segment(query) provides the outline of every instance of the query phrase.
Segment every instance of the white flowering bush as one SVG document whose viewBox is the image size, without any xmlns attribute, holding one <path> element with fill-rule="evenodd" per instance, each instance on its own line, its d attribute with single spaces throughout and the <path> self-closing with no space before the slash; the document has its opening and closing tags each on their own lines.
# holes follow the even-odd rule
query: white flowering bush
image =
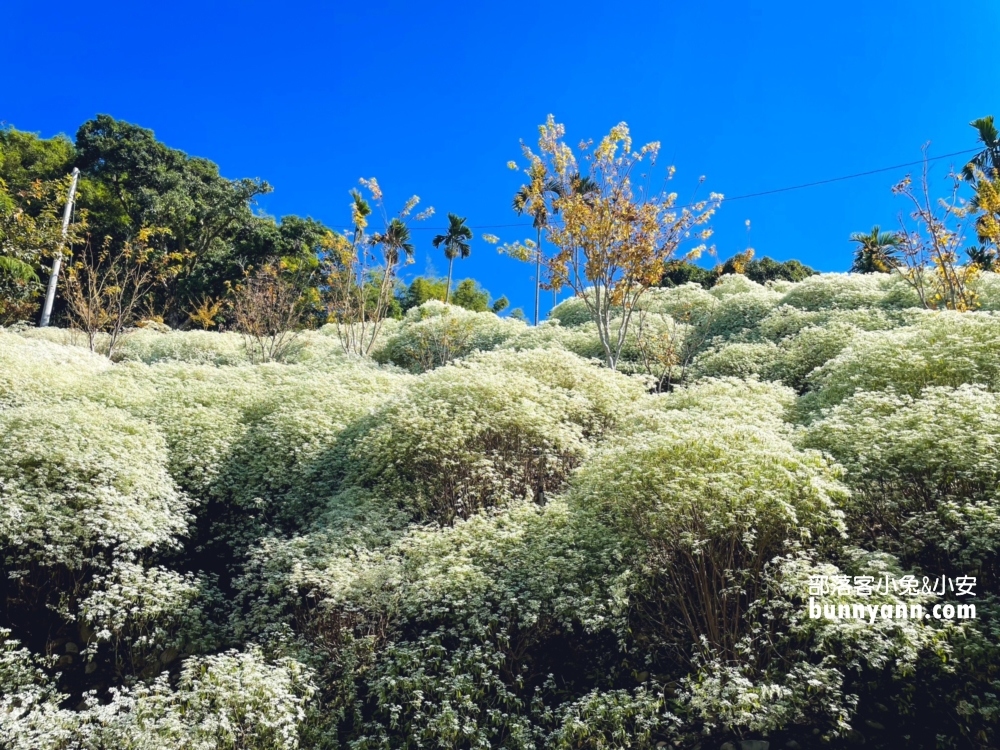
<svg viewBox="0 0 1000 750">
<path fill-rule="evenodd" d="M 826 413 L 803 433 L 803 443 L 828 451 L 847 469 L 847 480 L 854 490 L 851 516 L 859 536 L 906 555 L 909 560 L 923 559 L 944 569 L 969 570 L 994 569 L 1000 549 L 1000 508 L 996 492 L 1000 479 L 1000 458 L 995 447 L 1000 443 L 1000 397 L 979 387 L 967 385 L 956 388 L 931 386 L 915 397 L 890 391 L 857 393 Z"/>
<path fill-rule="evenodd" d="M 559 318 L 541 322 L 539 326 L 527 327 L 515 336 L 504 342 L 499 348 L 520 351 L 535 349 L 545 349 L 562 348 L 584 358 L 603 361 L 604 351 L 599 338 L 596 325 L 589 321 L 573 326 L 560 325 Z"/>
<path fill-rule="evenodd" d="M 408 311 L 398 331 L 386 340 L 375 356 L 378 361 L 390 362 L 413 372 L 423 372 L 475 351 L 494 349 L 524 330 L 525 324 L 515 319 L 501 318 L 491 312 L 475 312 L 436 301 L 430 301 Z"/>
<path fill-rule="evenodd" d="M 62 345 L 43 340 L 34 340 L 0 330 L 0 408 L 25 404 L 37 401 L 50 403 L 64 397 L 95 376 L 107 370 L 110 366 L 106 358 L 77 347 Z"/>
<path fill-rule="evenodd" d="M 803 310 L 787 305 L 779 305 L 759 323 L 754 332 L 760 338 L 780 343 L 784 339 L 793 336 L 808 327 L 823 327 L 829 325 L 850 325 L 865 331 L 888 330 L 908 323 L 906 312 L 879 308 L 845 309 L 826 309 L 811 311 Z"/>
<path fill-rule="evenodd" d="M 699 334 L 703 340 L 710 342 L 716 338 L 727 340 L 751 330 L 767 317 L 779 303 L 782 296 L 744 278 L 745 283 L 726 280 L 742 278 L 726 276 L 710 291 L 721 300 L 708 314 L 698 319 Z"/>
<path fill-rule="evenodd" d="M 340 459 L 344 485 L 361 487 L 396 498 L 417 517 L 449 521 L 455 517 L 466 517 L 480 509 L 523 497 L 539 499 L 561 487 L 570 470 L 582 460 L 588 449 L 587 432 L 597 419 L 592 406 L 581 394 L 551 386 L 523 373 L 513 372 L 501 374 L 489 367 L 451 367 L 427 373 L 370 417 L 359 422 Z"/>
<path fill-rule="evenodd" d="M 584 299 L 577 296 L 573 296 L 564 300 L 551 309 L 549 315 L 550 319 L 558 321 L 564 329 L 583 325 L 593 322 L 591 313 Z"/>
<path fill-rule="evenodd" d="M 0 542 L 15 559 L 78 570 L 104 553 L 125 554 L 174 546 L 189 524 L 189 500 L 176 489 L 166 469 L 167 454 L 164 438 L 155 428 L 119 410 L 87 402 L 59 403 L 49 406 L 36 405 L 0 410 L 0 496 Z"/>
<path fill-rule="evenodd" d="M 888 331 L 861 332 L 856 335 L 851 344 L 836 357 L 811 373 L 808 378 L 810 390 L 809 406 L 814 409 L 834 405 L 855 392 L 891 389 L 914 396 L 928 385 L 956 386 L 975 383 L 992 388 L 1000 374 L 1000 319 L 989 313 L 961 313 L 942 311 L 914 315 L 910 325 Z"/>
<path fill-rule="evenodd" d="M 176 748 L 224 748 L 228 750 L 296 750 L 300 747 L 299 736 L 310 700 L 316 689 L 308 669 L 288 658 L 269 663 L 258 648 L 241 652 L 229 651 L 215 655 L 185 659 L 175 688 L 165 672 L 151 684 L 113 690 L 109 701 L 101 702 L 90 692 L 76 711 L 59 706 L 66 694 L 59 694 L 23 652 L 6 650 L 18 660 L 18 671 L 35 679 L 35 684 L 19 684 L 19 690 L 0 696 L 0 743 L 13 750 L 58 750 L 69 747 L 91 750 L 112 747 L 128 750 L 164 750 Z"/>
<path fill-rule="evenodd" d="M 975 277 L 972 286 L 978 305 L 978 309 L 992 311 L 1000 311 L 1000 274 L 993 272 L 986 271 L 979 274 Z"/>
<path fill-rule="evenodd" d="M 763 342 L 737 342 L 716 346 L 705 350 L 694 359 L 691 366 L 692 377 L 722 378 L 727 377 L 747 378 L 769 374 L 780 359 L 781 353 L 779 349 L 772 341 Z"/>
<path fill-rule="evenodd" d="M 838 536 L 843 528 L 840 507 L 847 495 L 829 464 L 816 451 L 800 451 L 780 432 L 724 419 L 711 421 L 676 410 L 674 419 L 660 420 L 656 432 L 633 435 L 629 441 L 607 443 L 576 475 L 569 496 L 573 505 L 619 536 L 647 580 L 647 601 L 641 605 L 645 627 L 656 621 L 658 628 L 677 628 L 675 647 L 685 653 L 684 638 L 696 642 L 701 636 L 730 656 L 743 631 L 743 597 L 753 591 L 765 564 L 791 541 L 811 542 L 823 536 Z"/>
<path fill-rule="evenodd" d="M 847 310 L 869 308 L 913 308 L 921 306 L 917 295 L 898 274 L 828 274 L 816 274 L 803 280 L 787 291 L 781 300 L 782 304 L 809 311 L 829 309 Z"/>
<path fill-rule="evenodd" d="M 709 291 L 711 295 L 721 300 L 736 296 L 773 296 L 772 292 L 765 286 L 757 283 L 742 274 L 725 274 L 720 277 Z"/>
<path fill-rule="evenodd" d="M 207 613 L 216 594 L 213 585 L 203 576 L 179 573 L 159 566 L 149 568 L 127 561 L 117 561 L 109 573 L 96 576 L 89 586 L 91 590 L 80 602 L 75 618 L 87 644 L 83 654 L 88 661 L 103 661 L 119 675 L 142 671 L 152 663 L 155 669 L 169 665 L 183 653 L 203 652 L 214 646 L 217 640 Z"/>
<path fill-rule="evenodd" d="M 720 293 L 730 288 L 726 285 L 721 286 L 714 293 L 695 283 L 687 283 L 676 287 L 651 289 L 643 296 L 641 304 L 644 309 L 687 322 L 694 322 L 707 316 L 719 305 Z M 756 290 L 756 285 L 749 289 Z"/>
<path fill-rule="evenodd" d="M 235 333 L 220 333 L 204 331 L 179 331 L 159 332 L 151 329 L 141 328 L 128 333 L 116 350 L 115 359 L 137 361 L 149 364 L 164 361 L 178 361 L 203 364 L 230 365 L 245 364 L 249 362 L 242 337 Z"/>
<path fill-rule="evenodd" d="M 781 342 L 780 352 L 767 368 L 762 368 L 769 378 L 778 380 L 799 391 L 806 390 L 808 377 L 812 372 L 837 356 L 853 342 L 860 329 L 848 323 L 835 322 L 822 326 L 810 325 Z"/>
<path fill-rule="evenodd" d="M 598 435 L 618 422 L 629 405 L 645 395 L 646 385 L 644 381 L 610 371 L 595 360 L 585 360 L 567 351 L 543 348 L 516 352 L 502 350 L 473 356 L 456 365 L 477 372 L 491 371 L 500 377 L 505 373 L 515 372 L 530 376 L 548 386 L 572 392 L 585 398 L 595 420 L 586 424 L 588 435 Z"/>
<path fill-rule="evenodd" d="M 900 738 L 979 749 L 997 745 L 1000 605 L 988 582 L 1000 575 L 1000 330 L 993 273 L 976 279 L 979 309 L 965 313 L 923 311 L 898 275 L 829 275 L 761 285 L 739 275 L 724 276 L 711 291 L 694 284 L 646 290 L 634 314 L 617 372 L 610 371 L 583 299 L 566 299 L 539 327 L 431 302 L 383 325 L 374 360 L 345 354 L 335 325 L 303 332 L 284 361 L 252 365 L 236 335 L 146 327 L 127 333 L 115 362 L 89 351 L 72 331 L 0 329 L 0 746 L 21 749 L 491 747 L 616 748 L 713 747 L 759 737 L 787 747 L 855 742 L 890 750 Z M 812 579 L 884 575 L 978 576 L 977 618 L 959 622 L 811 617 L 808 600 Z M 895 592 L 877 592 L 863 603 L 904 604 Z M 827 603 L 853 604 L 858 597 L 838 590 Z"/>
<path fill-rule="evenodd" d="M 757 425 L 772 432 L 787 433 L 791 426 L 787 422 L 795 403 L 795 392 L 775 382 L 728 377 L 702 379 L 676 389 L 672 393 L 652 395 L 635 402 L 627 417 L 617 428 L 618 433 L 628 436 L 674 430 L 679 421 L 687 429 L 694 429 L 695 422 L 702 421 L 709 425 L 723 420 L 742 425 Z"/>
</svg>

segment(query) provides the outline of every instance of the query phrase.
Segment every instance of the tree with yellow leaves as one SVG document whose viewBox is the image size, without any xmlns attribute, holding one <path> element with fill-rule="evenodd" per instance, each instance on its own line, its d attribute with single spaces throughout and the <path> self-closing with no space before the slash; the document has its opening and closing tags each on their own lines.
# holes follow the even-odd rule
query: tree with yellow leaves
<svg viewBox="0 0 1000 750">
<path fill-rule="evenodd" d="M 546 185 L 554 196 L 553 209 L 560 214 L 563 222 L 546 226 L 546 237 L 556 250 L 546 259 L 552 287 L 569 286 L 585 303 L 597 327 L 607 366 L 616 369 L 632 318 L 645 291 L 659 283 L 670 260 L 695 258 L 705 250 L 711 232 L 706 224 L 722 201 L 722 194 L 713 194 L 688 206 L 677 206 L 677 193 L 652 189 L 638 172 L 646 162 L 652 168 L 661 145 L 656 141 L 633 151 L 628 125 L 620 122 L 596 145 L 589 141 L 580 144 L 581 160 L 563 140 L 565 128 L 550 115 L 540 129 L 539 154 L 523 146 L 533 184 Z M 504 248 L 516 256 L 528 255 L 532 248 L 526 243 Z M 681 246 L 691 240 L 694 247 L 682 252 Z M 667 171 L 668 181 L 675 174 L 672 166 Z M 580 161 L 588 168 L 585 176 L 581 170 Z"/>
<path fill-rule="evenodd" d="M 926 156 L 919 186 L 915 186 L 909 174 L 892 189 L 894 194 L 907 198 L 912 206 L 909 225 L 901 216 L 901 225 L 899 251 L 903 263 L 900 271 L 903 277 L 914 290 L 925 308 L 964 311 L 972 309 L 977 305 L 973 282 L 980 272 L 979 266 L 973 262 L 962 263 L 960 253 L 964 243 L 970 218 L 976 210 L 959 196 L 960 178 L 953 172 L 948 175 L 950 186 L 950 197 L 936 200 L 932 199 L 929 175 L 929 165 Z"/>
</svg>

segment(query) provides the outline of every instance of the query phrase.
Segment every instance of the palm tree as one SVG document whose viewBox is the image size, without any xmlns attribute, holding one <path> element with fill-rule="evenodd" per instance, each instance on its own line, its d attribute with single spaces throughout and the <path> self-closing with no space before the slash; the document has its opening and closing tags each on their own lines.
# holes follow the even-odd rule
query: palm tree
<svg viewBox="0 0 1000 750">
<path fill-rule="evenodd" d="M 449 267 L 445 300 L 446 304 L 450 297 L 450 291 L 452 280 L 453 263 L 456 257 L 467 258 L 471 255 L 471 248 L 468 242 L 473 237 L 473 233 L 465 224 L 465 219 L 449 212 L 448 216 L 449 226 L 446 234 L 440 234 L 434 237 L 432 241 L 433 246 L 437 249 L 443 244 L 445 255 L 449 262 Z"/>
<path fill-rule="evenodd" d="M 850 240 L 858 245 L 855 254 L 851 272 L 860 273 L 887 273 L 900 264 L 896 255 L 897 248 L 902 243 L 899 234 L 888 232 L 882 232 L 879 226 L 875 225 L 868 234 L 858 232 L 851 235 Z"/>
<path fill-rule="evenodd" d="M 388 268 L 399 262 L 401 251 L 409 260 L 415 251 L 411 242 L 410 231 L 404 222 L 398 218 L 392 218 L 384 233 L 377 233 L 372 236 L 370 242 L 373 246 L 379 244 L 382 248 Z"/>
<path fill-rule="evenodd" d="M 991 182 L 997 179 L 1000 171 L 1000 140 L 993 116 L 989 115 L 975 120 L 969 124 L 978 131 L 978 141 L 984 148 L 962 169 L 962 177 L 973 185 L 976 192 L 970 202 L 970 207 L 977 212 L 981 206 L 979 175 L 983 175 L 986 181 Z M 978 237 L 981 247 L 969 252 L 970 258 L 984 270 L 991 270 L 994 261 L 990 261 L 990 256 L 995 256 L 995 251 L 991 252 L 991 238 L 983 231 L 982 216 L 976 223 Z"/>
<path fill-rule="evenodd" d="M 976 170 L 981 172 L 992 178 L 994 172 L 1000 169 L 1000 136 L 994 124 L 994 117 L 991 115 L 971 121 L 970 125 L 978 131 L 978 141 L 984 148 L 963 168 L 962 173 L 963 178 L 971 182 L 976 183 Z"/>
<path fill-rule="evenodd" d="M 533 217 L 533 226 L 537 232 L 536 261 L 536 273 L 534 325 L 538 326 L 540 307 L 541 265 L 541 242 L 542 230 L 548 225 L 550 212 L 549 202 L 560 197 L 564 194 L 563 185 L 554 179 L 545 180 L 541 177 L 532 180 L 531 185 L 523 185 L 515 195 L 512 202 L 513 209 L 519 216 L 526 213 Z M 552 213 L 556 213 L 558 209 L 552 209 Z"/>
</svg>

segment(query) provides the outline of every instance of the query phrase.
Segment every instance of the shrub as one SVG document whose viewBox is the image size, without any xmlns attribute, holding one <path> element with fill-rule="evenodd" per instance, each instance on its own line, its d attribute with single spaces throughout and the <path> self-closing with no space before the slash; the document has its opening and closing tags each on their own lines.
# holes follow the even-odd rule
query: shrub
<svg viewBox="0 0 1000 750">
<path fill-rule="evenodd" d="M 31 340 L 16 334 L 0 331 L 0 408 L 44 401 L 50 403 L 71 393 L 91 378 L 108 369 L 110 365 L 106 358 L 81 348 L 61 345 L 42 340 Z"/>
<path fill-rule="evenodd" d="M 151 684 L 112 690 L 110 702 L 100 702 L 92 691 L 77 711 L 58 707 L 60 696 L 50 684 L 22 685 L 20 691 L 0 698 L 0 741 L 12 750 L 59 750 L 66 747 L 92 749 L 112 747 L 128 750 L 166 750 L 170 748 L 218 748 L 222 750 L 296 750 L 299 746 L 299 730 L 305 715 L 305 708 L 315 691 L 309 672 L 292 659 L 281 659 L 270 665 L 257 648 L 243 652 L 231 651 L 211 656 L 188 658 L 184 663 L 174 690 L 166 672 Z"/>
<path fill-rule="evenodd" d="M 618 422 L 631 403 L 645 395 L 645 383 L 609 370 L 597 361 L 582 359 L 568 351 L 548 349 L 534 349 L 520 352 L 502 350 L 474 355 L 457 365 L 478 372 L 491 371 L 499 377 L 511 372 L 523 373 L 548 386 L 569 391 L 585 398 L 593 417 L 585 423 L 587 435 L 599 436 Z"/>
<path fill-rule="evenodd" d="M 723 285 L 719 295 L 721 299 L 718 305 L 705 317 L 697 322 L 698 333 L 702 340 L 710 341 L 716 337 L 727 340 L 755 327 L 770 314 L 780 299 L 779 295 L 747 280 L 747 283 L 753 286 L 748 289 L 734 282 L 729 282 Z"/>
<path fill-rule="evenodd" d="M 540 349 L 562 348 L 581 357 L 603 361 L 604 353 L 596 328 L 591 322 L 565 328 L 556 319 L 541 322 L 538 326 L 527 327 L 515 336 L 504 342 L 499 348 L 520 351 Z"/>
<path fill-rule="evenodd" d="M 958 386 L 969 383 L 979 383 L 992 387 L 1000 373 L 1000 320 L 989 313 L 961 313 L 949 312 L 924 312 L 913 317 L 911 325 L 889 331 L 858 333 L 847 348 L 809 376 L 809 388 L 814 391 L 806 402 L 810 409 L 833 405 L 857 391 L 893 389 L 902 394 L 915 395 L 928 385 Z"/>
<path fill-rule="evenodd" d="M 822 327 L 833 324 L 848 325 L 867 331 L 887 330 L 906 324 L 905 314 L 899 312 L 868 308 L 853 310 L 832 309 L 812 311 L 803 310 L 787 305 L 781 305 L 776 308 L 758 324 L 755 333 L 764 339 L 778 343 L 808 327 Z"/>
<path fill-rule="evenodd" d="M 242 365 L 250 363 L 243 340 L 239 334 L 192 330 L 183 332 L 173 331 L 165 333 L 143 328 L 128 333 L 122 340 L 116 352 L 116 359 L 123 361 L 137 361 L 149 364 L 166 361 L 178 361 L 196 364 L 231 365 Z"/>
<path fill-rule="evenodd" d="M 205 578 L 168 570 L 162 567 L 145 568 L 135 563 L 118 561 L 107 575 L 97 575 L 90 585 L 90 593 L 81 600 L 76 620 L 89 641 L 86 651 L 88 658 L 101 657 L 112 662 L 116 674 L 123 677 L 144 671 L 151 661 L 157 672 L 160 665 L 168 665 L 183 652 L 204 651 L 216 645 L 216 637 L 206 619 L 206 612 L 214 595 L 213 588 Z"/>
<path fill-rule="evenodd" d="M 996 311 L 1000 310 L 1000 274 L 993 272 L 983 271 L 972 281 L 972 287 L 978 301 L 978 309 L 990 311 Z"/>
<path fill-rule="evenodd" d="M 809 374 L 838 355 L 852 343 L 859 331 L 857 327 L 844 323 L 831 323 L 825 326 L 808 326 L 782 342 L 780 353 L 765 371 L 769 377 L 780 380 L 785 384 L 801 392 L 805 390 Z"/>
<path fill-rule="evenodd" d="M 679 388 L 668 394 L 650 396 L 636 403 L 628 418 L 623 420 L 617 431 L 624 436 L 628 436 L 672 430 L 679 420 L 690 427 L 698 419 L 710 424 L 722 420 L 745 425 L 757 425 L 772 431 L 782 431 L 788 428 L 785 419 L 795 401 L 795 392 L 777 383 L 733 378 L 706 378 Z"/>
<path fill-rule="evenodd" d="M 798 283 L 782 297 L 781 303 L 804 310 L 815 311 L 827 309 L 839 309 L 843 310 L 884 307 L 900 308 L 921 306 L 915 293 L 895 274 L 848 274 L 824 274 L 812 276 Z"/>
<path fill-rule="evenodd" d="M 770 294 L 766 287 L 753 281 L 742 274 L 725 274 L 718 279 L 709 291 L 713 296 L 721 300 L 734 296 Z"/>
<path fill-rule="evenodd" d="M 804 444 L 828 451 L 847 469 L 846 479 L 855 492 L 849 517 L 858 537 L 903 553 L 931 569 L 969 574 L 995 564 L 1000 546 L 1000 511 L 995 490 L 1000 482 L 1000 458 L 994 448 L 1000 441 L 1000 395 L 969 385 L 957 387 L 928 387 L 916 397 L 892 392 L 857 392 L 813 423 L 803 435 Z"/>
<path fill-rule="evenodd" d="M 788 539 L 815 540 L 822 534 L 837 534 L 842 524 L 837 506 L 846 496 L 830 468 L 817 452 L 797 451 L 781 433 L 721 420 L 689 419 L 679 410 L 675 419 L 661 423 L 659 431 L 635 436 L 627 442 L 606 444 L 575 476 L 569 501 L 611 528 L 631 550 L 651 587 L 642 608 L 647 625 L 678 630 L 667 639 L 676 645 L 695 642 L 702 637 L 729 655 L 741 636 L 743 612 L 755 597 L 757 581 L 765 563 L 784 549 Z"/>
<path fill-rule="evenodd" d="M 568 328 L 593 323 L 591 313 L 584 300 L 576 295 L 562 301 L 549 312 L 549 318 L 557 321 L 564 327 Z"/>
<path fill-rule="evenodd" d="M 586 455 L 586 429 L 596 416 L 585 398 L 564 389 L 554 388 L 522 373 L 499 374 L 490 368 L 446 367 L 423 376 L 391 402 L 358 424 L 341 460 L 345 486 L 359 486 L 396 498 L 420 518 L 432 517 L 448 522 L 457 516 L 466 517 L 480 509 L 525 496 L 538 499 L 558 489 L 570 471 Z"/>
<path fill-rule="evenodd" d="M 500 318 L 491 312 L 473 312 L 431 300 L 407 312 L 405 320 L 397 333 L 386 341 L 384 346 L 374 355 L 379 362 L 390 362 L 413 372 L 422 372 L 439 366 L 477 350 L 492 350 L 525 329 L 524 323 L 507 318 Z"/>
<path fill-rule="evenodd" d="M 775 344 L 769 341 L 756 343 L 730 343 L 711 348 L 703 352 L 694 359 L 691 368 L 693 378 L 704 377 L 716 378 L 727 377 L 748 378 L 754 376 L 769 374 L 781 356 L 781 352 Z"/>
<path fill-rule="evenodd" d="M 6 458 L 0 466 L 0 541 L 16 559 L 33 560 L 45 566 L 59 565 L 76 570 L 101 557 L 101 551 L 124 554 L 174 545 L 188 525 L 188 500 L 178 493 L 166 470 L 166 444 L 158 430 L 118 410 L 85 402 L 27 406 L 0 411 L 0 454 Z"/>
</svg>

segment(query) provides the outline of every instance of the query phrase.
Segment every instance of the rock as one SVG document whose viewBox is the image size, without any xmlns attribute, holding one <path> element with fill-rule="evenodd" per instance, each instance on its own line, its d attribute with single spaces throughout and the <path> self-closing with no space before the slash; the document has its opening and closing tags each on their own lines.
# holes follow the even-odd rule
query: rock
<svg viewBox="0 0 1000 750">
<path fill-rule="evenodd" d="M 786 750 L 801 750 L 801 744 L 794 740 L 790 740 L 785 743 Z"/>
<path fill-rule="evenodd" d="M 736 750 L 736 748 L 734 744 L 730 742 L 726 742 L 721 745 L 720 750 Z"/>
<path fill-rule="evenodd" d="M 96 662 L 89 662 L 85 667 L 85 674 L 91 674 L 96 671 L 97 667 Z"/>
<path fill-rule="evenodd" d="M 67 642 L 64 647 L 66 652 L 72 654 L 79 654 L 79 647 L 75 643 L 71 642 Z"/>
</svg>

